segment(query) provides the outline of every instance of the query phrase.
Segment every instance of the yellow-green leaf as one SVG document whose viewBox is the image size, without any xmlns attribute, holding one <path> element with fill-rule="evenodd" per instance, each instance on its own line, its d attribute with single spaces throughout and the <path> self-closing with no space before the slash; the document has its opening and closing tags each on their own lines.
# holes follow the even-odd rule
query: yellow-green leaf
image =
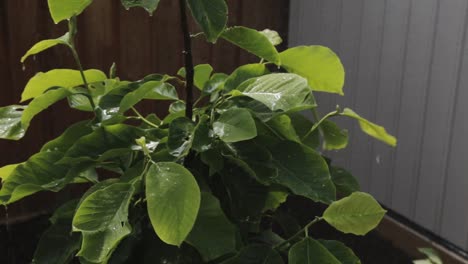
<svg viewBox="0 0 468 264">
<path fill-rule="evenodd" d="M 40 72 L 30 79 L 25 88 L 22 94 L 21 102 L 37 97 L 42 94 L 50 88 L 55 87 L 72 88 L 84 84 L 80 71 L 76 70 L 68 69 L 56 69 L 44 73 Z M 105 74 L 101 71 L 93 69 L 84 71 L 84 74 L 86 78 L 88 83 L 103 81 L 107 78 Z"/>
<path fill-rule="evenodd" d="M 280 56 L 282 65 L 288 72 L 295 73 L 302 76 L 307 79 L 310 87 L 315 91 L 334 93 L 343 95 L 343 87 L 345 79 L 345 73 L 344 68 L 338 56 L 333 51 L 326 47 L 320 46 L 300 46 L 298 47 L 291 48 L 281 53 Z"/>
<path fill-rule="evenodd" d="M 24 62 L 29 56 L 37 54 L 48 49 L 57 45 L 69 45 L 68 40 L 69 42 L 69 33 L 67 32 L 66 34 L 59 38 L 55 39 L 49 39 L 41 41 L 37 43 L 27 51 L 25 55 L 21 58 L 21 63 L 25 63 Z"/>
<path fill-rule="evenodd" d="M 76 16 L 83 12 L 92 2 L 94 0 L 48 0 L 49 10 L 51 15 L 53 19 L 56 24 L 64 20 L 69 19 L 74 16 Z"/>
<path fill-rule="evenodd" d="M 397 139 L 393 136 L 387 133 L 387 132 L 384 127 L 380 126 L 369 121 L 363 118 L 356 113 L 352 110 L 348 108 L 345 108 L 341 114 L 341 115 L 353 118 L 359 121 L 359 123 L 361 130 L 370 136 L 375 138 L 389 145 L 394 147 L 397 143 Z"/>
</svg>

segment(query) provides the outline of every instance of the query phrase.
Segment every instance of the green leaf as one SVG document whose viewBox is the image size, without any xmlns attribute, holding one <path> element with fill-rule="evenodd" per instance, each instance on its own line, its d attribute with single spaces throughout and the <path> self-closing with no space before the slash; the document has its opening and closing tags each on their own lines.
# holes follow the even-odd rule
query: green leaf
<svg viewBox="0 0 468 264">
<path fill-rule="evenodd" d="M 172 121 L 169 126 L 169 134 L 168 139 L 167 146 L 171 154 L 176 157 L 180 157 L 184 156 L 188 154 L 192 146 L 194 130 L 195 130 L 195 124 L 188 119 L 184 117 L 180 117 Z"/>
<path fill-rule="evenodd" d="M 341 264 L 341 262 L 332 254 L 319 242 L 313 239 L 308 237 L 299 242 L 292 246 L 289 252 L 289 264 Z"/>
<path fill-rule="evenodd" d="M 69 45 L 69 33 L 67 32 L 66 34 L 59 38 L 55 39 L 50 39 L 41 41 L 37 43 L 27 51 L 25 55 L 21 58 L 21 63 L 24 63 L 26 59 L 30 56 L 37 54 L 57 45 Z"/>
<path fill-rule="evenodd" d="M 319 240 L 320 244 L 326 248 L 331 254 L 333 254 L 336 259 L 340 261 L 341 264 L 361 264 L 361 262 L 351 249 L 347 247 L 342 243 L 338 241 L 330 240 Z"/>
<path fill-rule="evenodd" d="M 228 92 L 238 88 L 243 82 L 248 80 L 249 79 L 262 76 L 269 73 L 269 72 L 265 65 L 263 64 L 249 64 L 238 67 L 228 78 L 227 78 L 225 83 L 224 90 Z"/>
<path fill-rule="evenodd" d="M 376 227 L 384 216 L 386 212 L 372 196 L 368 194 L 360 192 L 355 192 L 349 196 L 338 201 L 333 202 L 324 212 L 323 217 L 328 223 L 343 233 L 351 233 L 357 235 L 364 235 Z"/>
<path fill-rule="evenodd" d="M 417 250 L 427 256 L 431 263 L 436 264 L 443 264 L 443 263 L 439 255 L 434 249 L 430 248 L 420 248 Z"/>
<path fill-rule="evenodd" d="M 3 107 L 0 108 L 0 138 L 4 139 L 17 140 L 21 139 L 25 134 L 25 130 L 21 124 L 21 118 L 23 113 L 27 106 L 15 105 Z"/>
<path fill-rule="evenodd" d="M 76 16 L 83 12 L 92 2 L 92 0 L 48 0 L 49 10 L 51 15 L 53 19 L 56 24 L 64 20 L 69 19 L 74 16 Z"/>
<path fill-rule="evenodd" d="M 157 8 L 160 1 L 161 0 L 121 0 L 123 6 L 127 9 L 134 7 L 141 7 L 145 9 L 150 15 L 154 13 L 154 12 Z"/>
<path fill-rule="evenodd" d="M 234 251 L 236 250 L 236 228 L 229 220 L 224 213 L 217 198 L 209 193 L 203 192 L 201 195 L 201 203 L 199 212 L 194 226 L 186 241 L 197 249 L 205 261 L 209 261 Z"/>
<path fill-rule="evenodd" d="M 142 85 L 135 90 L 126 94 L 122 99 L 120 103 L 120 108 L 118 112 L 123 113 L 128 110 L 139 102 L 144 99 L 161 100 L 178 100 L 178 96 L 175 87 L 169 84 L 157 81 L 150 81 Z"/>
<path fill-rule="evenodd" d="M 211 94 L 217 91 L 223 90 L 225 82 L 228 77 L 229 76 L 223 73 L 215 73 L 215 75 L 214 73 L 208 82 L 207 81 L 203 88 L 203 93 L 207 94 Z"/>
<path fill-rule="evenodd" d="M 56 89 L 50 90 L 36 97 L 30 102 L 28 106 L 24 111 L 21 118 L 21 124 L 24 130 L 27 130 L 33 118 L 38 114 L 57 102 L 67 97 L 71 93 L 67 89 L 63 88 Z"/>
<path fill-rule="evenodd" d="M 281 257 L 278 252 L 274 250 L 270 247 L 266 245 L 258 244 L 252 244 L 242 249 L 239 254 L 228 260 L 221 264 L 258 264 L 262 263 L 267 264 L 282 264 L 284 263 Z"/>
<path fill-rule="evenodd" d="M 360 190 L 360 186 L 358 182 L 354 176 L 350 173 L 342 168 L 338 167 L 330 166 L 330 172 L 333 182 L 334 183 L 338 193 L 339 193 L 345 196 L 349 196 L 350 195 L 354 192 L 356 192 Z"/>
<path fill-rule="evenodd" d="M 261 58 L 279 65 L 281 64 L 280 56 L 274 45 L 270 42 L 269 38 L 260 32 L 256 30 L 240 26 L 237 26 L 226 29 L 223 33 L 221 37 L 241 48 Z"/>
<path fill-rule="evenodd" d="M 300 46 L 298 47 L 291 48 L 281 53 L 280 56 L 282 65 L 288 72 L 295 73 L 302 76 L 308 80 L 308 83 L 312 90 L 339 94 L 343 96 L 343 88 L 345 77 L 345 73 L 344 68 L 340 60 L 336 54 L 328 48 L 321 46 Z"/>
<path fill-rule="evenodd" d="M 85 120 L 74 124 L 68 127 L 60 136 L 55 139 L 48 142 L 41 148 L 41 152 L 54 151 L 66 152 L 69 148 L 77 142 L 80 138 L 93 132 L 91 125 L 89 120 Z"/>
<path fill-rule="evenodd" d="M 251 139 L 257 136 L 257 132 L 254 119 L 253 118 L 248 110 L 240 108 L 232 108 L 222 113 L 218 119 L 213 123 L 213 129 L 215 134 L 222 140 L 229 143 L 243 141 Z"/>
<path fill-rule="evenodd" d="M 341 149 L 346 148 L 346 147 L 348 143 L 348 131 L 345 129 L 341 129 L 333 122 L 328 120 L 324 120 L 320 125 L 321 128 L 323 132 L 324 141 L 323 144 L 323 148 L 327 150 L 337 150 Z"/>
<path fill-rule="evenodd" d="M 80 247 L 81 238 L 79 234 L 71 233 L 71 227 L 70 223 L 56 223 L 47 229 L 43 234 L 36 248 L 32 262 L 34 264 L 66 263 L 68 264 Z"/>
<path fill-rule="evenodd" d="M 92 232 L 103 231 L 116 222 L 121 223 L 127 222 L 128 212 L 128 207 L 135 188 L 130 184 L 124 183 L 115 183 L 103 189 L 98 190 L 91 194 L 84 200 L 80 204 L 73 219 L 73 229 L 76 231 Z"/>
<path fill-rule="evenodd" d="M 12 173 L 18 166 L 22 164 L 23 163 L 20 163 L 16 164 L 12 164 L 4 166 L 0 168 L 0 176 L 1 182 L 3 182 L 7 180 Z"/>
<path fill-rule="evenodd" d="M 307 118 L 303 115 L 299 113 L 292 113 L 294 114 L 289 114 L 290 120 L 291 118 L 291 123 L 300 139 L 301 139 L 302 143 L 309 147 L 313 149 L 317 149 L 319 147 L 320 141 L 320 136 L 318 130 L 316 130 L 312 133 L 305 137 L 313 126 L 313 123 Z"/>
<path fill-rule="evenodd" d="M 70 182 L 73 178 L 67 174 L 70 168 L 58 165 L 56 163 L 63 155 L 63 153 L 56 151 L 54 152 L 43 152 L 36 154 L 29 158 L 29 160 L 17 166 L 6 180 L 4 180 L 2 188 L 0 191 L 0 202 L 4 204 L 9 204 L 14 202 L 39 191 L 47 190 L 54 191 L 58 191 L 66 184 Z"/>
<path fill-rule="evenodd" d="M 270 127 L 275 130 L 275 131 L 286 139 L 299 143 L 301 143 L 301 141 L 294 128 L 292 125 L 292 121 L 288 115 L 280 115 L 271 119 L 267 124 Z"/>
<path fill-rule="evenodd" d="M 348 108 L 345 108 L 341 114 L 341 115 L 349 117 L 358 120 L 359 122 L 360 127 L 362 131 L 370 136 L 375 138 L 391 146 L 395 147 L 397 143 L 397 141 L 395 137 L 387 133 L 385 129 L 381 126 L 375 124 L 363 118 L 356 113 L 352 110 Z"/>
<path fill-rule="evenodd" d="M 294 142 L 288 141 L 284 141 L 269 147 L 272 154 L 275 167 L 278 169 L 278 176 L 272 179 L 273 182 L 289 188 L 294 194 L 303 196 L 318 202 L 329 203 L 335 200 L 335 188 L 331 179 L 326 161 L 322 158 L 320 154 L 311 149 Z"/>
<path fill-rule="evenodd" d="M 21 102 L 22 102 L 40 95 L 50 88 L 55 87 L 72 88 L 83 84 L 83 82 L 80 71 L 76 70 L 66 69 L 56 69 L 44 73 L 40 72 L 30 79 L 25 88 L 22 94 Z M 92 69 L 84 71 L 84 74 L 86 78 L 88 83 L 98 82 L 103 81 L 107 78 L 105 74 L 101 71 Z M 69 1 L 57 0 L 60 1 L 67 2 Z"/>
<path fill-rule="evenodd" d="M 197 183 L 193 175 L 185 168 L 181 165 L 171 162 L 162 162 L 151 165 L 146 175 L 146 192 L 148 212 L 151 222 L 156 233 L 162 241 L 168 244 L 179 246 L 187 238 L 195 223 L 200 206 L 201 194 Z"/>
<path fill-rule="evenodd" d="M 272 44 L 275 46 L 276 46 L 282 43 L 283 41 L 281 37 L 280 36 L 277 31 L 272 30 L 268 29 L 266 29 L 260 32 L 260 33 L 266 36 L 271 43 Z"/>
<path fill-rule="evenodd" d="M 213 70 L 212 66 L 208 64 L 199 64 L 201 65 L 196 65 L 194 68 L 194 84 L 199 90 L 203 90 L 203 89 L 206 84 L 210 79 L 211 74 Z M 186 70 L 184 67 L 178 71 L 177 75 L 181 76 L 185 78 L 186 78 Z"/>
<path fill-rule="evenodd" d="M 105 263 L 110 258 L 112 253 L 121 241 L 127 236 L 131 233 L 131 229 L 130 225 L 127 221 L 123 224 L 119 222 L 113 222 L 106 230 L 99 232 L 83 232 L 82 234 L 83 238 L 81 248 L 77 255 L 92 263 Z"/>
<path fill-rule="evenodd" d="M 69 164 L 77 164 L 86 161 L 102 161 L 106 159 L 111 151 L 120 150 L 128 152 L 131 151 L 132 146 L 136 145 L 135 140 L 143 136 L 143 131 L 139 128 L 128 125 L 120 124 L 115 125 L 106 126 L 95 129 L 93 132 L 78 139 L 75 144 L 68 149 L 60 163 Z"/>
<path fill-rule="evenodd" d="M 193 134 L 193 138 L 192 147 L 195 151 L 200 152 L 204 152 L 208 150 L 212 147 L 213 139 L 214 139 L 213 134 L 214 133 L 210 130 L 209 123 L 209 117 L 205 115 L 200 118 L 199 122 L 195 128 Z"/>
<path fill-rule="evenodd" d="M 279 73 L 274 73 L 253 79 L 246 85 L 244 89 L 240 90 L 240 92 L 233 91 L 233 95 L 242 95 L 247 96 L 263 103 L 270 109 L 274 111 L 279 110 L 287 111 L 302 105 L 306 97 L 310 94 L 310 90 L 305 79 L 295 74 Z"/>
<path fill-rule="evenodd" d="M 289 194 L 284 190 L 279 189 L 281 188 L 272 188 L 268 193 L 267 199 L 266 199 L 264 208 L 263 209 L 264 212 L 269 210 L 274 211 L 282 204 L 286 201 Z"/>
<path fill-rule="evenodd" d="M 221 34 L 226 26 L 228 18 L 228 7 L 225 0 L 187 0 L 192 14 L 195 20 L 203 31 L 208 41 L 215 43 L 218 38 Z"/>
</svg>

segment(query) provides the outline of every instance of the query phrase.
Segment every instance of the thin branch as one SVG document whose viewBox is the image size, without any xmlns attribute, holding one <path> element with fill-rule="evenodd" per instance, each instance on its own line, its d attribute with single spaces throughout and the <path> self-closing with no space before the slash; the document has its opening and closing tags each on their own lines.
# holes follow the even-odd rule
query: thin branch
<svg viewBox="0 0 468 264">
<path fill-rule="evenodd" d="M 300 230 L 295 234 L 288 239 L 277 245 L 272 248 L 275 249 L 280 249 L 291 242 L 296 239 L 304 233 L 304 235 L 305 233 L 307 238 L 308 234 L 308 230 L 311 226 L 320 221 L 324 219 L 321 217 L 316 217 L 315 219 L 308 223 L 305 227 Z"/>
<path fill-rule="evenodd" d="M 191 37 L 189 29 L 186 11 L 186 0 L 179 0 L 181 21 L 181 27 L 184 39 L 184 52 L 183 50 L 185 64 L 186 76 L 186 117 L 192 120 L 193 112 L 193 99 L 194 69 L 192 53 Z"/>
</svg>

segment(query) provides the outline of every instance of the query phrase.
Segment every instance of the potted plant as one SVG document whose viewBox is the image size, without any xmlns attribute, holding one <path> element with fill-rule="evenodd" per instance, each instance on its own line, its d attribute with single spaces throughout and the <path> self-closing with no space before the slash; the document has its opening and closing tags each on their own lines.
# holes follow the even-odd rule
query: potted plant
<svg viewBox="0 0 468 264">
<path fill-rule="evenodd" d="M 356 119 L 364 132 L 392 146 L 397 141 L 381 127 L 368 121 L 350 109 L 338 107 L 322 117 L 318 114 L 314 92 L 343 94 L 344 70 L 339 58 L 330 49 L 320 46 L 301 46 L 278 52 L 275 47 L 282 39 L 272 30 L 259 31 L 241 26 L 227 27 L 227 6 L 224 0 L 179 0 L 185 48 L 185 64 L 176 75 L 152 74 L 138 81 L 120 80 L 114 64 L 108 75 L 99 70 L 83 68 L 74 44 L 77 28 L 77 18 L 93 0 L 48 0 L 50 13 L 56 23 L 68 21 L 68 31 L 62 37 L 42 41 L 34 45 L 20 61 L 60 44 L 68 47 L 76 61 L 77 69 L 56 69 L 35 75 L 26 85 L 20 101 L 27 103 L 0 108 L 0 138 L 18 140 L 24 136 L 33 117 L 60 100 L 67 100 L 71 108 L 92 113 L 93 117 L 71 126 L 23 163 L 6 166 L 0 169 L 1 184 L 0 203 L 7 205 L 40 191 L 56 192 L 71 184 L 93 184 L 79 199 L 69 201 L 58 208 L 50 219 L 51 225 L 38 244 L 33 263 L 68 263 L 73 260 L 85 263 L 359 263 L 359 259 L 341 242 L 315 239 L 307 230 L 314 224 L 323 220 L 342 232 L 363 235 L 377 226 L 386 212 L 370 195 L 359 191 L 359 185 L 352 175 L 330 163 L 321 153 L 319 149 L 334 150 L 345 148 L 348 141 L 347 132 L 331 121 L 334 116 Z M 203 37 L 214 44 L 219 37 L 259 57 L 260 63 L 242 65 L 230 74 L 214 73 L 210 64 L 193 65 L 191 43 L 192 37 Z M 274 212 L 290 196 L 301 196 L 328 206 L 324 213 L 298 229 L 288 224 L 288 218 Z M 163 118 L 152 114 L 145 116 L 134 107 L 143 100 L 171 100 L 169 114 Z M 142 7 L 152 14 L 157 8 L 159 0 L 121 0 L 125 8 Z M 192 36 L 188 29 L 188 11 L 202 31 Z M 304 110 L 314 115 L 313 122 L 301 115 Z M 185 89 L 185 98 L 179 98 L 178 89 Z"/>
</svg>

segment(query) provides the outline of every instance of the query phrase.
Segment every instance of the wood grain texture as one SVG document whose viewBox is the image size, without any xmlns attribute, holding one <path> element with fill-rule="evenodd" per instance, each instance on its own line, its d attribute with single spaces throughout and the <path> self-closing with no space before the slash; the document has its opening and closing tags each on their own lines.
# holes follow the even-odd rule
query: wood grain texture
<svg viewBox="0 0 468 264">
<path fill-rule="evenodd" d="M 183 66 L 182 53 L 182 44 L 177 1 L 161 1 L 157 12 L 151 17 L 142 9 L 135 8 L 128 11 L 122 8 L 118 0 L 100 0 L 93 3 L 79 18 L 79 31 L 77 41 L 77 48 L 85 68 L 96 68 L 107 72 L 114 61 L 117 65 L 118 75 L 124 80 L 137 80 L 151 73 L 164 73 L 175 74 L 179 68 Z M 22 91 L 28 79 L 38 72 L 58 68 L 76 68 L 71 56 L 66 48 L 58 47 L 51 49 L 28 60 L 24 71 L 19 61 L 22 55 L 35 43 L 43 39 L 60 37 L 66 30 L 65 22 L 55 26 L 48 12 L 47 1 L 16 0 L 0 1 L 0 77 L 2 81 L 0 102 L 2 106 L 18 103 Z M 63 101 L 39 115 L 32 123 L 26 137 L 19 142 L 0 141 L 0 166 L 24 161 L 31 155 L 37 152 L 44 143 L 60 134 L 69 125 L 91 115 L 69 109 Z M 268 28 L 277 30 L 287 41 L 289 1 L 285 0 L 278 1 L 264 0 L 249 1 L 245 0 L 228 0 L 230 15 L 229 25 L 242 25 L 261 30 Z M 202 36 L 194 40 L 194 63 L 211 63 L 216 71 L 228 74 L 239 65 L 259 61 L 255 57 L 239 50 L 231 44 L 221 40 L 216 46 L 206 43 Z M 57 195 L 43 193 L 8 207 L 8 212 L 11 222 L 17 217 L 34 214 L 55 206 L 58 202 L 83 190 L 79 189 L 69 189 Z M 138 104 L 139 109 L 144 113 L 155 112 L 159 115 L 165 115 L 168 104 L 164 102 Z M 200 31 L 192 21 L 191 29 L 193 33 Z M 0 208 L 0 219 L 4 218 L 5 211 Z"/>
</svg>

